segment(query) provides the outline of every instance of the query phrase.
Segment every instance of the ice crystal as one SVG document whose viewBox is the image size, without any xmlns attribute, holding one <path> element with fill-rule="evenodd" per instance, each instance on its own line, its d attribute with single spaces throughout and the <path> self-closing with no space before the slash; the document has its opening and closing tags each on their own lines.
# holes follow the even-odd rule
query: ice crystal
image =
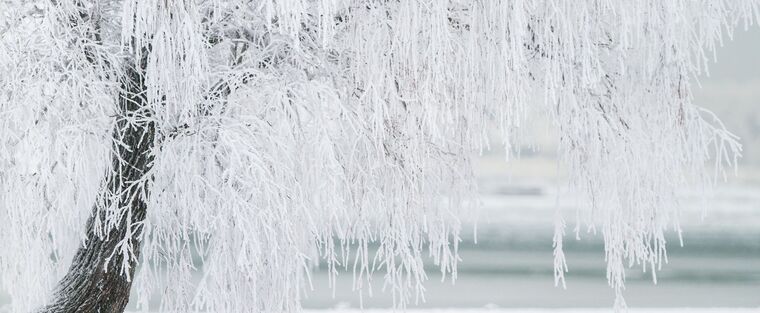
<svg viewBox="0 0 760 313">
<path fill-rule="evenodd" d="M 116 118 L 156 125 L 152 169 L 124 191 L 148 204 L 148 217 L 133 229 L 142 233 L 142 254 L 134 292 L 144 308 L 152 291 L 162 294 L 162 311 L 210 310 L 219 312 L 296 311 L 311 269 L 321 261 L 335 274 L 341 266 L 352 269 L 360 293 L 373 272 L 381 272 L 398 305 L 421 300 L 426 275 L 422 261 L 427 254 L 446 276 L 456 277 L 461 216 L 477 209 L 478 197 L 471 167 L 474 158 L 489 145 L 485 136 L 491 126 L 499 129 L 505 150 L 511 151 L 529 110 L 548 115 L 557 127 L 562 161 L 570 169 L 571 187 L 584 199 L 583 222 L 601 231 L 605 242 L 607 276 L 621 307 L 626 268 L 636 264 L 654 272 L 666 260 L 664 231 L 678 228 L 678 190 L 685 188 L 709 188 L 715 178 L 703 165 L 713 161 L 718 174 L 741 153 L 737 139 L 709 112 L 692 104 L 691 83 L 706 70 L 712 52 L 734 28 L 755 23 L 760 15 L 758 0 L 589 1 L 443 1 L 299 0 L 277 1 L 82 1 L 3 1 L 0 5 L 0 237 L 0 270 L 3 286 L 12 294 L 14 310 L 29 310 L 39 306 L 65 272 L 77 246 L 100 238 L 130 210 L 104 204 L 103 178 L 116 173 L 110 158 Z M 127 63 L 145 62 L 145 108 L 130 116 L 115 116 Z M 555 275 L 559 284 L 567 267 L 562 249 L 565 221 L 558 211 L 555 241 Z M 105 214 L 107 222 L 88 234 L 83 227 L 90 214 Z M 135 244 L 125 241 L 115 253 L 134 257 Z M 113 267 L 126 273 L 127 262 Z M 192 280 L 195 271 L 203 273 L 200 281 Z"/>
</svg>

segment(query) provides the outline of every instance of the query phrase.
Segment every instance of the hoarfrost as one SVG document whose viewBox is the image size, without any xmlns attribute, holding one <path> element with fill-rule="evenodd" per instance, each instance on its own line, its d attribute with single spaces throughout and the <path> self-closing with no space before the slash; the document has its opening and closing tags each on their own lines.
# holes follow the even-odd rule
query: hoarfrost
<svg viewBox="0 0 760 313">
<path fill-rule="evenodd" d="M 39 306 L 65 271 L 78 245 L 100 239 L 130 210 L 104 204 L 103 179 L 116 173 L 109 159 L 121 78 L 126 60 L 145 60 L 146 108 L 126 119 L 131 123 L 155 123 L 157 137 L 150 150 L 154 158 L 151 170 L 124 192 L 149 204 L 147 220 L 131 229 L 142 233 L 141 268 L 134 291 L 145 308 L 150 294 L 162 286 L 162 311 L 208 310 L 226 312 L 297 310 L 312 268 L 322 261 L 335 276 L 340 267 L 351 268 L 360 294 L 373 272 L 385 272 L 386 288 L 399 306 L 422 300 L 425 253 L 439 266 L 442 274 L 455 280 L 461 227 L 459 217 L 478 208 L 477 191 L 471 167 L 474 158 L 489 145 L 485 136 L 490 127 L 498 127 L 506 151 L 514 149 L 529 110 L 549 115 L 559 131 L 561 159 L 570 170 L 571 187 L 584 198 L 581 222 L 604 235 L 608 283 L 616 290 L 621 308 L 626 268 L 637 264 L 654 274 L 666 259 L 665 230 L 678 231 L 678 189 L 708 188 L 741 153 L 739 142 L 711 113 L 692 104 L 691 83 L 706 70 L 712 52 L 735 27 L 757 23 L 760 7 L 758 0 L 686 1 L 347 1 L 124 1 L 2 1 L 0 12 L 0 169 L 0 274 L 18 312 Z M 561 249 L 566 226 L 561 212 L 557 212 L 555 243 L 555 282 L 563 284 L 567 264 Z M 82 229 L 94 206 L 108 218 L 91 235 Z M 133 258 L 135 246 L 126 239 L 115 252 Z M 703 169 L 706 162 L 715 162 L 715 175 Z M 200 283 L 191 279 L 194 271 L 203 271 Z M 114 268 L 129 274 L 127 261 Z"/>
</svg>

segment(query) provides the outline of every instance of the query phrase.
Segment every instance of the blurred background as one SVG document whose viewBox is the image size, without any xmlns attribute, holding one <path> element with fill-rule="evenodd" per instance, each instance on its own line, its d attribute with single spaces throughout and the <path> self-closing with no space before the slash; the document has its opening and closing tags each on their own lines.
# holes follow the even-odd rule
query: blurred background
<svg viewBox="0 0 760 313">
<path fill-rule="evenodd" d="M 448 280 L 442 282 L 437 267 L 430 264 L 424 302 L 409 308 L 611 308 L 615 292 L 607 286 L 602 236 L 581 231 L 582 240 L 576 241 L 571 233 L 575 226 L 574 208 L 561 203 L 568 224 L 565 248 L 569 271 L 566 275 L 567 289 L 554 286 L 552 244 L 554 211 L 557 207 L 557 195 L 567 198 L 561 167 L 558 174 L 555 135 L 549 124 L 539 120 L 531 123 L 525 141 L 536 145 L 521 147 L 521 159 L 506 161 L 502 150 L 489 151 L 478 160 L 477 173 L 484 204 L 483 210 L 479 213 L 478 244 L 473 244 L 472 225 L 464 225 L 465 238 L 460 247 L 461 261 L 455 286 Z M 670 234 L 668 250 L 669 261 L 658 274 L 657 286 L 653 282 L 650 273 L 643 273 L 639 265 L 628 270 L 625 297 L 630 307 L 760 308 L 760 28 L 756 26 L 746 31 L 740 30 L 717 51 L 718 62 L 711 65 L 710 76 L 694 82 L 695 103 L 717 114 L 729 129 L 741 138 L 743 154 L 737 174 L 718 186 L 711 201 L 704 208 L 698 194 L 686 195 L 682 214 L 683 248 L 674 232 Z M 306 308 L 358 308 L 360 304 L 358 296 L 352 292 L 352 274 L 346 271 L 339 276 L 335 289 L 327 287 L 327 275 L 324 271 L 314 274 L 314 290 L 303 303 Z M 393 302 L 390 294 L 382 291 L 382 276 L 378 275 L 373 286 L 373 297 L 363 297 L 364 308 L 389 308 Z"/>
<path fill-rule="evenodd" d="M 565 250 L 570 271 L 566 275 L 567 289 L 554 286 L 552 249 L 553 221 L 558 195 L 565 196 L 563 176 L 557 165 L 555 135 L 549 124 L 539 120 L 530 124 L 526 140 L 536 145 L 522 147 L 521 158 L 507 163 L 502 150 L 489 151 L 479 159 L 476 168 L 484 203 L 478 223 L 478 245 L 473 244 L 473 224 L 465 225 L 458 279 L 453 286 L 449 280 L 442 282 L 436 267 L 430 264 L 425 301 L 409 307 L 438 308 L 611 308 L 615 293 L 606 285 L 604 252 L 600 236 L 582 232 L 582 240 L 577 241 L 569 233 L 565 240 Z M 668 250 L 669 262 L 658 275 L 658 282 L 655 287 L 649 274 L 636 267 L 629 270 L 625 294 L 627 302 L 631 307 L 729 307 L 760 308 L 760 26 L 746 31 L 737 31 L 733 40 L 717 51 L 718 63 L 712 65 L 710 77 L 703 77 L 694 91 L 696 103 L 715 112 L 732 132 L 741 137 L 744 150 L 737 176 L 729 177 L 729 181 L 719 185 L 703 219 L 698 194 L 685 198 L 682 222 L 684 246 L 679 247 L 677 238 L 672 233 Z M 329 287 L 326 273 L 323 268 L 312 275 L 314 290 L 306 293 L 304 307 L 309 309 L 356 308 L 360 306 L 359 297 L 352 290 L 351 272 L 341 272 L 334 289 Z M 390 293 L 382 291 L 382 276 L 374 277 L 373 297 L 363 297 L 364 308 L 389 308 L 393 303 Z M 570 232 L 574 226 L 573 208 L 562 203 Z M 0 289 L 0 308 L 10 300 Z"/>
</svg>

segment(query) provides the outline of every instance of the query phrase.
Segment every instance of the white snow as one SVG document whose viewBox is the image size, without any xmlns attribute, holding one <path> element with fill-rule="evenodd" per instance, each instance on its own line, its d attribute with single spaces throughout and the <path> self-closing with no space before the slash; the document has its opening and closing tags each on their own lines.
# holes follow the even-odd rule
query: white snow
<svg viewBox="0 0 760 313">
<path fill-rule="evenodd" d="M 372 272 L 381 273 L 395 304 L 413 303 L 425 287 L 424 259 L 431 258 L 443 273 L 456 275 L 458 242 L 462 228 L 459 217 L 470 215 L 480 202 L 471 165 L 478 153 L 490 146 L 485 134 L 493 127 L 499 130 L 502 148 L 510 152 L 521 138 L 529 111 L 545 114 L 555 127 L 560 158 L 569 171 L 569 190 L 577 195 L 580 219 L 603 235 L 607 277 L 620 302 L 628 263 L 655 268 L 665 260 L 665 232 L 679 229 L 679 191 L 711 187 L 715 179 L 704 163 L 714 161 L 716 178 L 722 175 L 722 165 L 733 165 L 741 147 L 715 115 L 693 104 L 690 79 L 704 73 L 711 50 L 723 40 L 723 31 L 756 21 L 760 0 L 684 1 L 371 1 L 305 0 L 283 1 L 149 1 L 127 0 L 96 8 L 106 24 L 76 18 L 87 9 L 76 1 L 39 2 L 46 14 L 33 14 L 20 2 L 0 2 L 0 16 L 19 16 L 0 39 L 0 202 L 0 242 L 16 243 L 0 250 L 0 284 L 11 293 L 16 311 L 37 307 L 65 271 L 83 236 L 83 218 L 108 197 L 135 197 L 148 204 L 148 217 L 133 230 L 142 232 L 142 266 L 132 290 L 145 303 L 153 292 L 161 292 L 165 311 L 182 311 L 189 307 L 206 307 L 228 312 L 289 311 L 298 307 L 299 287 L 309 284 L 308 269 L 323 260 L 329 268 L 348 267 L 354 270 L 357 290 L 366 285 Z M 120 192 L 101 192 L 103 173 L 116 173 L 108 161 L 113 138 L 109 133 L 115 120 L 155 124 L 160 140 L 154 142 L 155 163 L 149 173 Z M 124 74 L 124 60 L 141 60 L 146 52 L 146 107 L 135 114 L 115 115 L 115 96 L 124 92 L 114 78 Z M 566 224 L 577 212 L 556 210 L 555 278 L 562 281 L 566 262 L 561 248 Z M 104 233 L 130 212 L 129 207 L 97 207 L 108 219 L 95 233 Z M 203 280 L 195 281 L 196 258 L 203 258 Z M 135 247 L 125 243 L 117 253 L 133 257 Z M 89 34 L 102 26 L 101 40 Z"/>
<path fill-rule="evenodd" d="M 584 308 L 562 309 L 513 308 L 506 309 L 502 308 L 484 308 L 480 309 L 466 308 L 447 308 L 445 309 L 424 309 L 416 310 L 412 309 L 402 310 L 378 309 L 345 309 L 323 310 L 305 310 L 304 313 L 593 313 L 612 312 L 611 308 Z M 760 312 L 760 308 L 629 308 L 628 313 L 756 313 Z M 137 311 L 128 313 L 142 313 Z"/>
<path fill-rule="evenodd" d="M 520 309 L 501 309 L 497 308 L 487 309 L 451 308 L 447 309 L 401 310 L 370 310 L 348 309 L 324 310 L 310 310 L 304 311 L 310 313 L 394 313 L 398 312 L 413 313 L 593 313 L 612 312 L 611 308 L 585 308 L 563 309 L 534 309 L 530 308 Z M 628 313 L 730 313 L 756 313 L 760 312 L 760 308 L 753 309 L 747 308 L 639 308 L 629 308 Z"/>
</svg>

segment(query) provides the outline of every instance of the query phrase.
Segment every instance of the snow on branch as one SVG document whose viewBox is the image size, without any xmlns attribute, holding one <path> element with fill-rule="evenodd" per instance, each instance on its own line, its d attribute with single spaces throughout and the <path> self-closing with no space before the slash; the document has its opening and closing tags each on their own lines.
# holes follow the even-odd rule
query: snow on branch
<svg viewBox="0 0 760 313">
<path fill-rule="evenodd" d="M 0 253 L 1 285 L 12 293 L 14 310 L 26 311 L 39 306 L 65 271 L 77 246 L 100 239 L 82 228 L 95 205 L 106 215 L 102 234 L 119 223 L 128 210 L 103 204 L 104 179 L 120 173 L 110 159 L 115 143 L 114 124 L 126 120 L 154 125 L 157 138 L 150 144 L 151 168 L 143 177 L 129 182 L 130 195 L 148 204 L 147 217 L 141 224 L 142 252 L 135 294 L 144 307 L 152 291 L 162 293 L 161 311 L 211 310 L 220 312 L 297 311 L 311 269 L 323 261 L 334 276 L 338 268 L 352 268 L 359 293 L 372 293 L 363 287 L 373 272 L 381 272 L 398 306 L 421 300 L 426 275 L 422 263 L 426 253 L 445 275 L 456 277 L 461 215 L 477 209 L 478 200 L 471 162 L 487 146 L 487 129 L 497 127 L 508 152 L 518 139 L 528 109 L 549 115 L 557 127 L 562 161 L 570 169 L 571 185 L 585 200 L 581 216 L 604 236 L 609 284 L 616 290 L 621 307 L 626 268 L 637 265 L 655 272 L 666 260 L 664 231 L 678 228 L 678 190 L 712 186 L 715 177 L 703 167 L 713 161 L 718 175 L 741 154 L 738 141 L 713 114 L 693 105 L 690 82 L 705 71 L 712 52 L 736 26 L 757 23 L 760 12 L 758 0 L 642 1 L 464 1 L 289 0 L 285 1 L 107 1 L 64 0 L 34 2 L 2 1 L 0 10 L 0 241 L 7 243 Z M 144 88 L 135 95 L 146 98 L 144 106 L 126 116 L 118 107 L 129 65 L 144 59 Z M 567 267 L 561 241 L 565 231 L 562 212 L 558 212 L 555 240 L 555 274 L 559 284 Z M 127 259 L 135 255 L 131 241 L 124 241 L 119 252 Z M 199 283 L 192 280 L 195 271 L 203 272 Z"/>
</svg>

